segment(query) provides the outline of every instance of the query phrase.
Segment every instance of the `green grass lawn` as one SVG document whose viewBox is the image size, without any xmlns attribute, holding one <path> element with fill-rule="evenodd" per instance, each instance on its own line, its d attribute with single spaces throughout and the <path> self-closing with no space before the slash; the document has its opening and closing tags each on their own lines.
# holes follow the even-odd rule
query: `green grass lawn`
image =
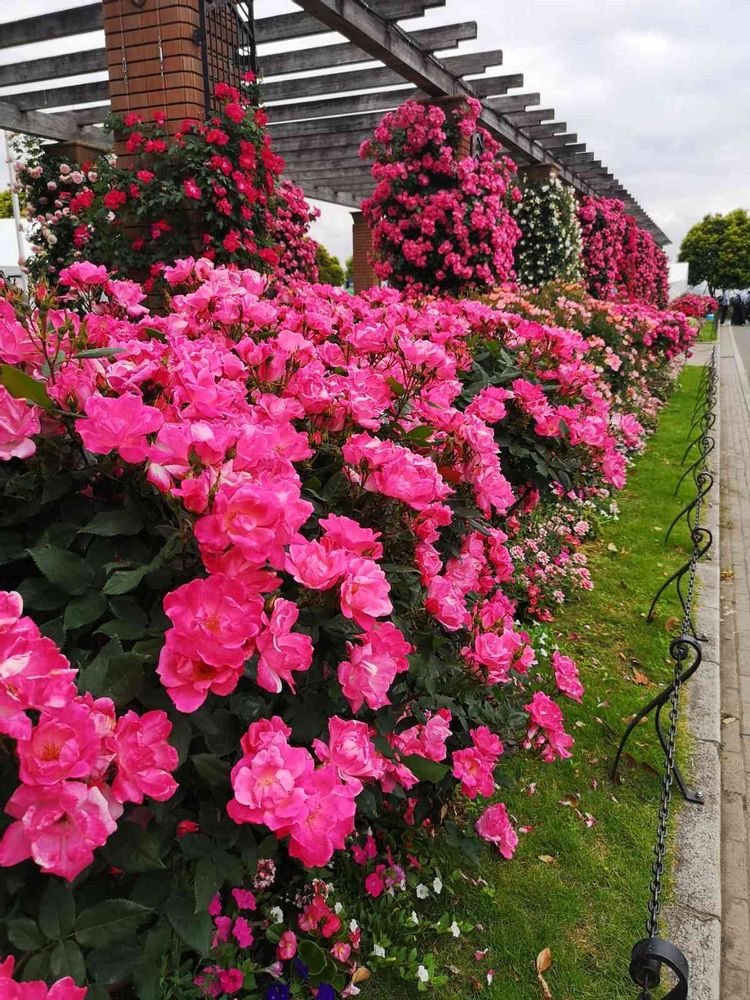
<svg viewBox="0 0 750 1000">
<path fill-rule="evenodd" d="M 717 338 L 717 330 L 714 320 L 704 320 L 699 332 L 698 338 L 698 342 L 714 342 Z"/>
<path fill-rule="evenodd" d="M 553 1000 L 633 1000 L 635 993 L 627 973 L 631 947 L 643 934 L 660 787 L 661 759 L 651 723 L 633 733 L 620 784 L 612 784 L 607 771 L 626 721 L 671 675 L 668 645 L 678 607 L 673 593 L 659 605 L 655 622 L 647 623 L 644 615 L 658 585 L 684 560 L 688 539 L 686 529 L 675 531 L 668 547 L 663 544 L 665 528 L 682 505 L 673 496 L 701 369 L 685 368 L 678 390 L 662 413 L 658 430 L 632 470 L 626 490 L 620 495 L 621 519 L 604 527 L 601 538 L 587 547 L 595 589 L 565 610 L 552 625 L 563 652 L 576 657 L 587 691 L 583 706 L 565 701 L 567 727 L 577 738 L 573 760 L 549 765 L 540 762 L 523 765 L 525 783 L 537 782 L 535 795 L 517 789 L 502 796 L 518 825 L 534 827 L 522 839 L 511 863 L 485 853 L 478 872 L 455 857 L 445 857 L 445 870 L 458 868 L 487 880 L 487 888 L 466 886 L 457 905 L 458 916 L 483 926 L 466 937 L 439 945 L 439 965 L 452 967 L 450 985 L 431 994 L 440 998 L 475 997 L 489 967 L 495 970 L 493 985 L 481 989 L 481 996 L 506 1000 L 538 1000 L 543 994 L 532 964 L 543 948 L 550 947 L 554 964 L 545 975 Z M 369 986 L 367 998 L 417 997 L 415 986 L 382 978 Z M 574 802 L 597 821 L 590 828 L 562 801 Z M 475 961 L 474 950 L 490 948 L 485 958 Z"/>
</svg>

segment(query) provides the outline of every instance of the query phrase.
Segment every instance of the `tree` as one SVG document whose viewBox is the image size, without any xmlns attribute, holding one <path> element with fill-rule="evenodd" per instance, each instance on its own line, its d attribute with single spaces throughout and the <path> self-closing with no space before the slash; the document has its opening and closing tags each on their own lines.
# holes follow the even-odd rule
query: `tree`
<svg viewBox="0 0 750 1000">
<path fill-rule="evenodd" d="M 316 263 L 320 283 L 336 286 L 341 286 L 344 282 L 344 271 L 338 258 L 329 252 L 325 246 L 318 244 L 316 255 Z"/>
<path fill-rule="evenodd" d="M 703 220 L 692 227 L 682 241 L 678 260 L 689 264 L 688 283 L 694 286 L 705 281 L 712 296 L 718 289 L 746 288 L 750 283 L 750 219 L 746 210 L 738 209 L 725 215 L 718 214 L 705 216 Z"/>
</svg>

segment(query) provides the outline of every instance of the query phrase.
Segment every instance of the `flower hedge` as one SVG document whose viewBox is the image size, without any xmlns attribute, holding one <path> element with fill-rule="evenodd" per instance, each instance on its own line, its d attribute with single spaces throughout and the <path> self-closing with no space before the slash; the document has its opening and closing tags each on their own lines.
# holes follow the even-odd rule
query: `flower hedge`
<svg viewBox="0 0 750 1000">
<path fill-rule="evenodd" d="M 354 995 L 371 972 L 389 964 L 422 989 L 443 977 L 424 939 L 467 930 L 439 908 L 443 880 L 429 844 L 439 828 L 455 846 L 474 851 L 473 831 L 510 859 L 519 840 L 515 820 L 494 797 L 498 784 L 518 780 L 524 754 L 552 761 L 572 753 L 559 700 L 583 696 L 574 661 L 532 637 L 569 591 L 591 587 L 580 543 L 612 509 L 612 491 L 624 483 L 629 454 L 640 449 L 694 333 L 685 317 L 643 306 L 597 303 L 573 286 L 550 286 L 534 298 L 503 290 L 482 301 L 441 299 L 412 303 L 390 288 L 359 296 L 299 282 L 270 291 L 261 274 L 187 258 L 163 271 L 172 299 L 164 316 L 148 313 L 142 288 L 86 261 L 62 270 L 57 294 L 40 284 L 28 305 L 9 287 L 0 301 L 1 550 L 7 590 L 0 601 L 0 727 L 7 751 L 0 767 L 5 813 L 0 840 L 1 953 L 15 953 L 23 980 L 59 980 L 49 997 L 72 1000 L 85 983 L 93 1000 L 129 983 L 137 997 Z M 18 996 L 45 996 L 19 983 Z"/>
<path fill-rule="evenodd" d="M 704 319 L 709 313 L 715 313 L 718 309 L 718 303 L 716 299 L 711 296 L 705 295 L 699 295 L 692 293 L 685 293 L 670 302 L 669 308 L 674 311 L 679 312 L 688 317 L 699 319 Z"/>
<path fill-rule="evenodd" d="M 306 233 L 317 212 L 309 207 L 301 190 L 288 181 L 279 182 L 285 161 L 272 151 L 264 110 L 251 104 L 252 94 L 245 95 L 225 84 L 219 84 L 215 91 L 222 110 L 205 123 L 186 120 L 173 140 L 167 136 L 164 114 L 156 111 L 151 122 L 144 122 L 138 114 L 111 121 L 126 154 L 118 161 L 111 156 L 72 166 L 56 152 L 32 139 L 20 147 L 22 158 L 17 167 L 32 227 L 31 239 L 34 253 L 27 266 L 34 277 L 54 280 L 64 268 L 80 259 L 109 266 L 125 278 L 138 277 L 147 289 L 160 281 L 165 266 L 193 252 L 220 263 L 234 263 L 283 277 L 316 280 L 315 254 L 317 245 Z"/>
<path fill-rule="evenodd" d="M 668 300 L 668 261 L 665 253 L 656 243 L 651 234 L 639 228 L 634 218 L 625 213 L 625 206 L 620 200 L 586 196 L 580 201 L 579 212 L 583 245 L 583 272 L 589 292 L 598 298 L 623 298 L 634 302 L 649 303 L 664 309 Z"/>
<path fill-rule="evenodd" d="M 582 248 L 577 199 L 572 189 L 555 177 L 542 181 L 523 180 L 520 185 L 522 198 L 514 207 L 514 217 L 522 233 L 514 249 L 515 270 L 520 283 L 534 287 L 551 280 L 575 281 L 580 277 Z"/>
<path fill-rule="evenodd" d="M 459 293 L 468 290 L 487 290 L 513 277 L 513 248 L 520 234 L 508 207 L 521 196 L 514 182 L 516 168 L 511 159 L 501 156 L 499 144 L 477 124 L 482 104 L 470 98 L 458 108 L 445 112 L 441 107 L 409 101 L 384 117 L 372 136 L 361 145 L 360 157 L 372 160 L 372 175 L 376 183 L 372 196 L 362 203 L 362 211 L 372 230 L 376 274 L 394 287 L 415 292 Z M 463 146 L 473 134 L 480 136 L 484 147 L 476 156 L 464 155 Z"/>
</svg>

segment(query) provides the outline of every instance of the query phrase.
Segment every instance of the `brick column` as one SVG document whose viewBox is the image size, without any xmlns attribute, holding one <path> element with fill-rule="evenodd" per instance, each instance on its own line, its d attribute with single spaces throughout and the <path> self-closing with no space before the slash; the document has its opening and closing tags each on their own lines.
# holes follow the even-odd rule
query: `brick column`
<svg viewBox="0 0 750 1000">
<path fill-rule="evenodd" d="M 149 121 L 155 111 L 164 111 L 167 117 L 167 131 L 173 136 L 185 119 L 203 119 L 205 115 L 201 48 L 196 36 L 199 26 L 199 0 L 103 0 L 104 25 L 112 110 L 116 115 L 135 111 Z M 115 150 L 119 157 L 123 152 L 115 138 Z"/>
<path fill-rule="evenodd" d="M 358 293 L 380 284 L 372 264 L 373 244 L 372 233 L 361 211 L 351 212 L 353 220 L 353 274 L 354 292 Z"/>
<path fill-rule="evenodd" d="M 533 182 L 541 182 L 553 180 L 559 176 L 559 168 L 554 164 L 532 164 L 525 166 L 519 166 L 518 171 L 519 179 L 523 178 Z"/>
</svg>

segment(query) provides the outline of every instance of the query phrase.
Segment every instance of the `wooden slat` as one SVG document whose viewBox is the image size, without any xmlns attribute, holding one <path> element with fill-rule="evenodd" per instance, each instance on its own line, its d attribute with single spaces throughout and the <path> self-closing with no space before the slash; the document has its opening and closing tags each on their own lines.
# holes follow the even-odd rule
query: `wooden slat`
<svg viewBox="0 0 750 1000">
<path fill-rule="evenodd" d="M 546 137 L 553 136 L 566 131 L 567 127 L 567 123 L 563 122 L 553 122 L 549 124 L 526 127 L 525 132 L 531 137 L 537 139 L 541 139 Z"/>
<path fill-rule="evenodd" d="M 404 83 L 403 79 L 397 71 L 384 67 L 376 67 L 357 71 L 328 74 L 312 78 L 290 78 L 262 85 L 261 91 L 263 103 L 278 101 L 294 101 L 316 95 L 334 95 L 356 90 L 364 90 L 376 87 L 392 87 Z"/>
<path fill-rule="evenodd" d="M 492 97 L 487 99 L 486 104 L 500 114 L 506 114 L 518 111 L 523 111 L 527 108 L 541 104 L 541 95 L 537 93 L 515 95 L 508 97 Z M 474 81 L 477 88 L 481 87 L 484 81 Z M 477 94 L 482 95 L 482 89 L 481 89 L 476 89 Z"/>
<path fill-rule="evenodd" d="M 560 135 L 554 134 L 540 140 L 542 145 L 548 149 L 554 149 L 564 147 L 577 141 L 577 133 L 564 133 Z"/>
<path fill-rule="evenodd" d="M 0 25 L 0 49 L 43 41 L 52 41 L 73 35 L 82 34 L 103 29 L 102 2 L 77 6 L 60 11 L 14 21 L 10 20 Z M 11 11 L 6 10 L 6 17 Z"/>
<path fill-rule="evenodd" d="M 372 112 L 333 119 L 305 120 L 298 122 L 291 122 L 271 123 L 271 138 L 275 142 L 281 139 L 298 139 L 305 136 L 315 136 L 329 134 L 342 134 L 365 129 L 368 133 L 372 131 L 382 117 L 382 112 Z"/>
<path fill-rule="evenodd" d="M 48 117 L 67 116 L 79 125 L 99 124 L 104 122 L 112 107 L 108 103 L 98 105 L 92 108 L 76 109 L 61 112 L 57 111 L 50 112 Z"/>
<path fill-rule="evenodd" d="M 406 84 L 402 89 L 392 89 L 379 92 L 339 98 L 327 98 L 322 100 L 269 106 L 265 108 L 269 122 L 282 122 L 300 119 L 328 118 L 335 115 L 346 115 L 369 111 L 384 111 L 397 107 L 408 99 L 424 100 L 428 95 Z"/>
<path fill-rule="evenodd" d="M 259 65 L 261 73 L 265 78 L 363 62 L 372 60 L 372 56 L 356 45 L 350 42 L 345 42 L 291 51 L 275 53 L 259 56 Z M 409 32 L 412 38 L 422 51 L 431 52 L 456 48 L 461 41 L 476 39 L 478 32 L 477 23 L 472 21 Z"/>
<path fill-rule="evenodd" d="M 103 48 L 86 51 L 69 53 L 7 65 L 0 66 L 0 86 L 6 87 L 56 79 L 68 76 L 74 76 L 97 72 L 105 72 L 107 68 L 106 52 Z M 4 30 L 0 25 L 0 34 Z"/>
<path fill-rule="evenodd" d="M 27 91 L 21 93 L 5 95 L 2 99 L 13 104 L 21 110 L 38 110 L 48 108 L 60 107 L 82 103 L 101 102 L 108 100 L 109 96 L 109 81 L 96 82 L 57 88 Z"/>
<path fill-rule="evenodd" d="M 0 100 L 0 128 L 45 138 L 67 141 L 77 141 L 101 150 L 108 150 L 111 144 L 109 138 L 98 129 L 80 127 L 75 120 L 64 114 L 52 115 L 31 111 L 23 111 L 4 100 Z"/>
<path fill-rule="evenodd" d="M 540 124 L 546 120 L 554 117 L 554 109 L 542 109 L 542 110 L 527 112 L 511 112 L 504 115 L 506 119 L 517 127 L 521 128 L 527 125 L 535 125 Z"/>
<path fill-rule="evenodd" d="M 555 155 L 559 161 L 569 164 L 573 170 L 577 170 L 579 166 L 593 162 L 595 157 L 593 152 L 578 151 L 578 152 L 557 151 Z"/>
<path fill-rule="evenodd" d="M 503 59 L 503 50 L 496 49 L 477 53 L 469 53 L 456 56 L 441 57 L 440 61 L 450 72 L 460 76 L 484 72 L 487 68 L 502 65 Z M 515 74 L 522 79 L 523 74 Z"/>
<path fill-rule="evenodd" d="M 524 79 L 523 74 L 504 74 L 506 75 L 490 76 L 484 77 L 480 79 L 472 79 L 464 81 L 469 85 L 477 96 L 484 98 L 496 95 L 505 95 L 509 90 L 523 86 Z M 492 101 L 486 102 L 492 107 Z"/>
</svg>

